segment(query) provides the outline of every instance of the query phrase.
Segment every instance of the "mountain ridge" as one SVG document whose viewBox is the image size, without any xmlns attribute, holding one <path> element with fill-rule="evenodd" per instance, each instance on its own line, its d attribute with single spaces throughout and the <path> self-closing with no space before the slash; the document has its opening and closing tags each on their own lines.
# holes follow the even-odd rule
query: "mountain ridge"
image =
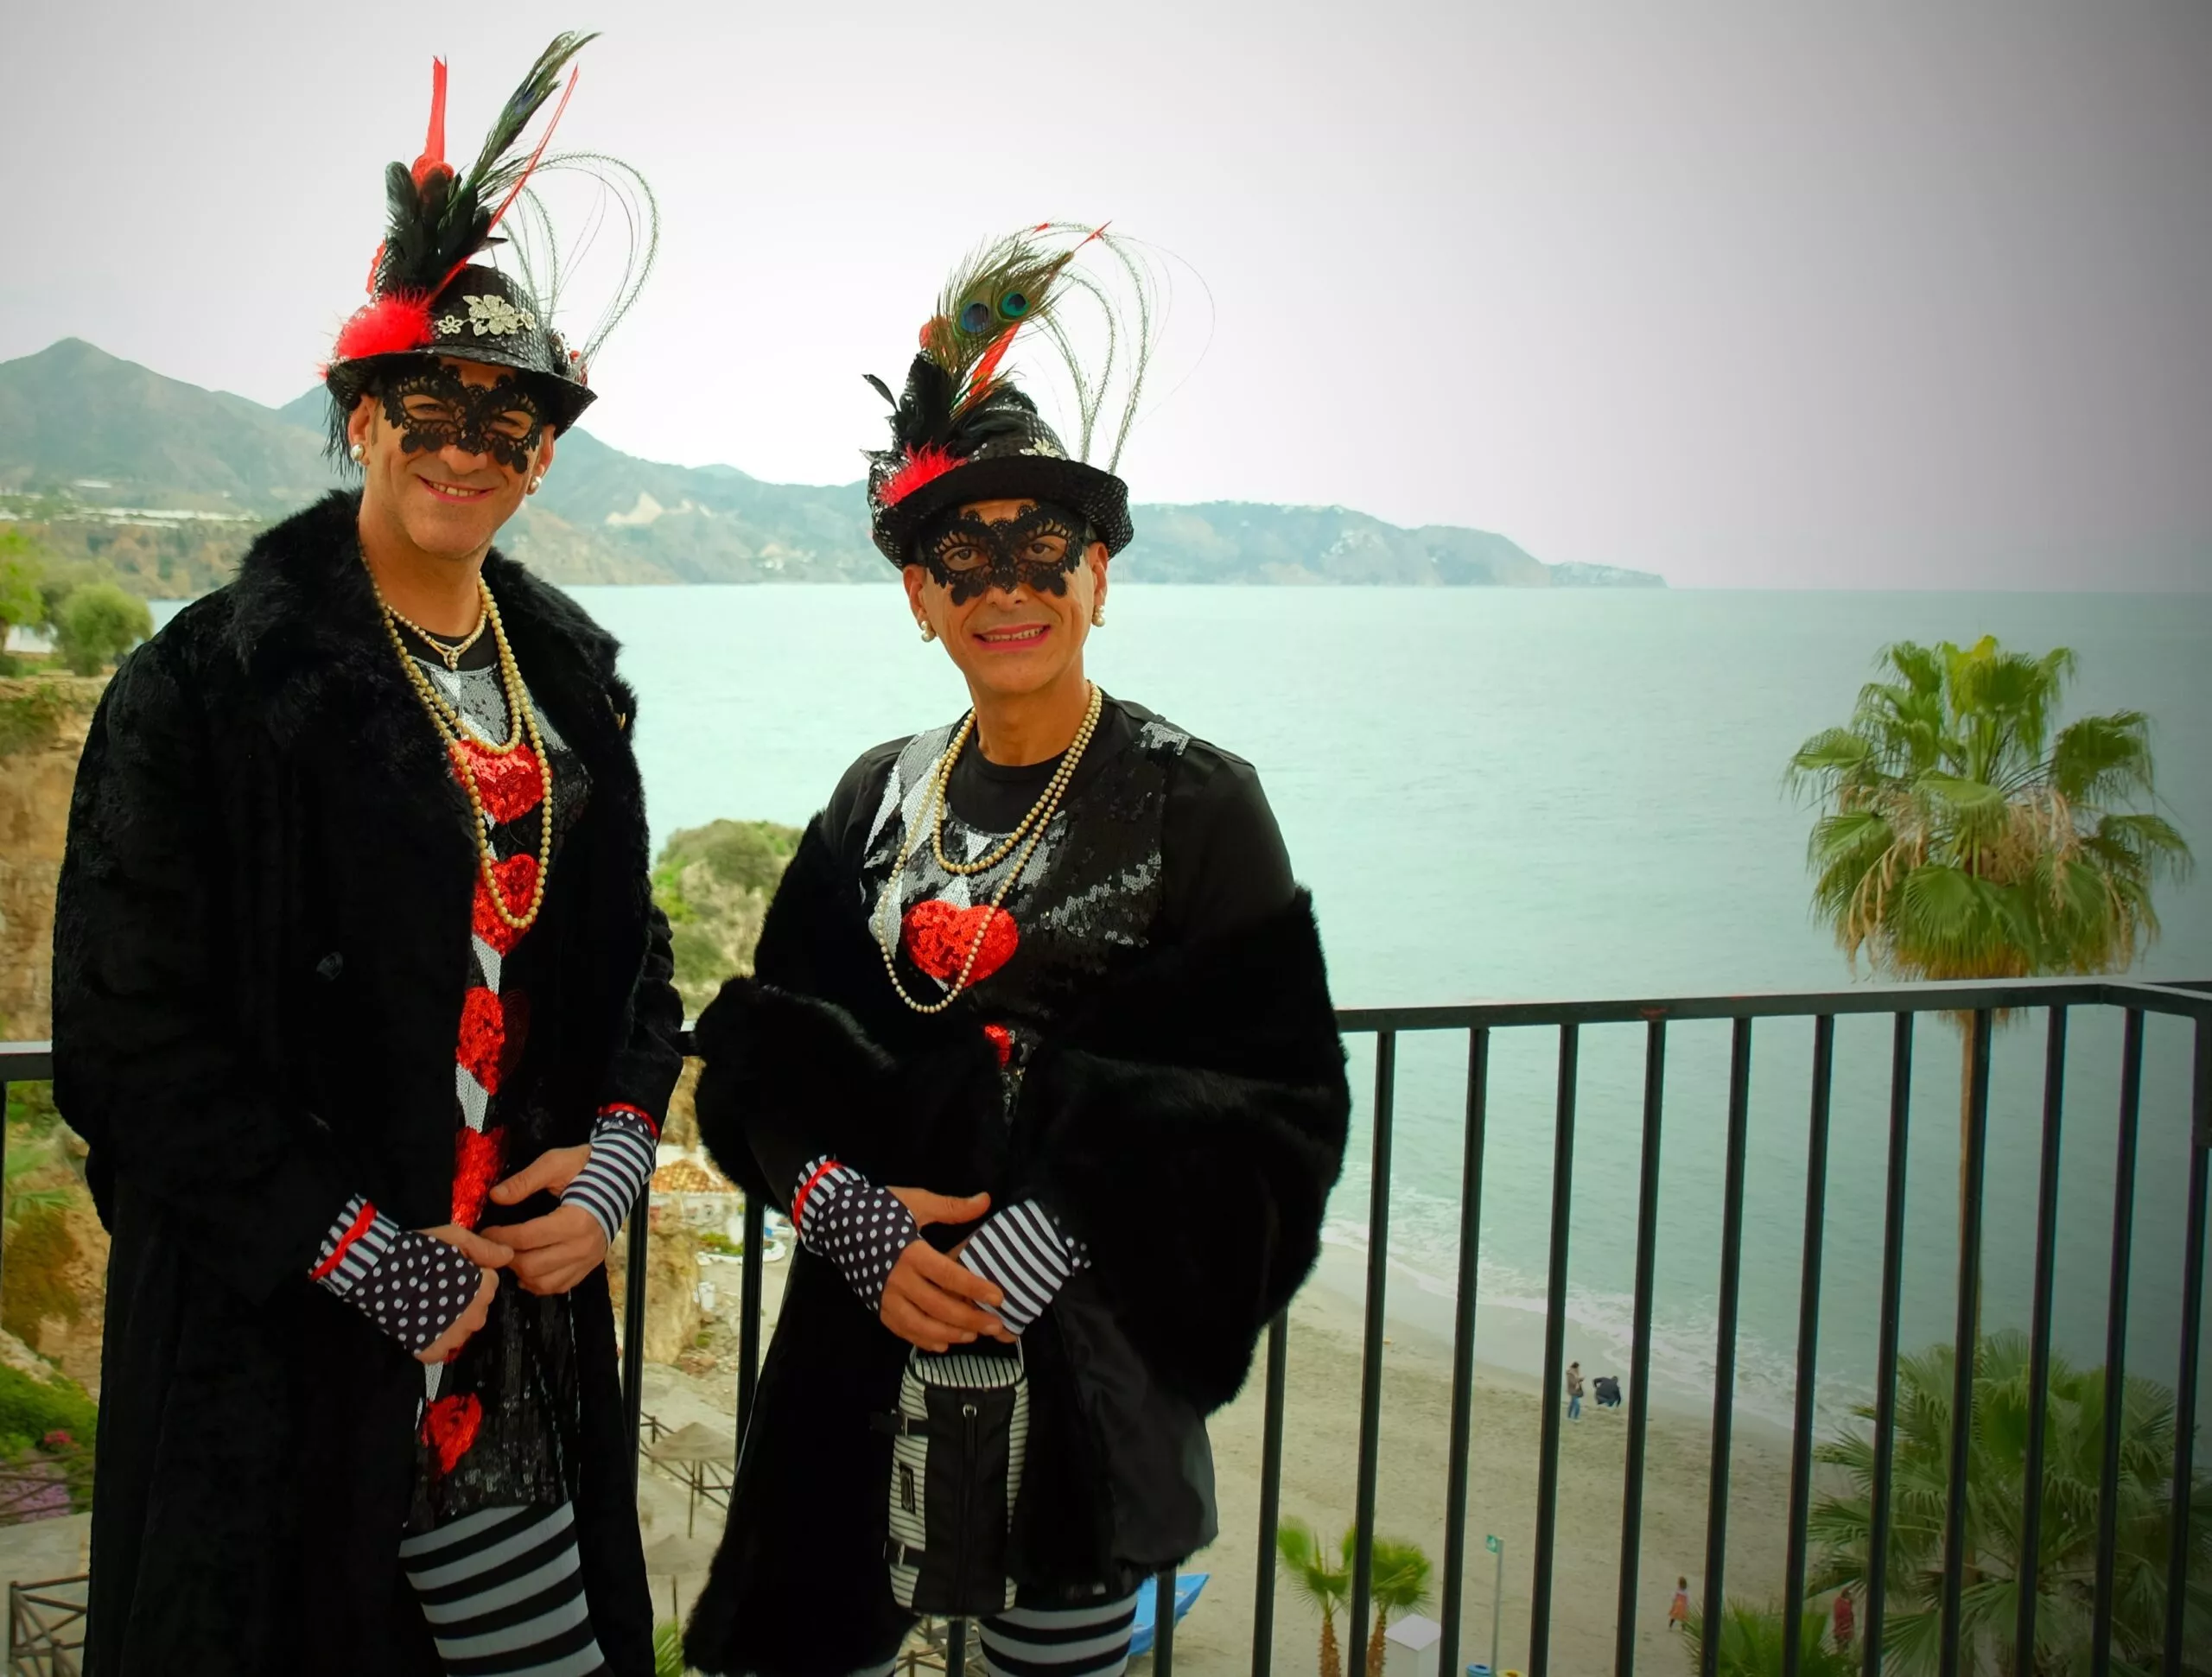
<svg viewBox="0 0 2212 1677">
<path fill-rule="evenodd" d="M 30 526 L 62 556 L 100 558 L 147 594 L 197 592 L 220 583 L 257 530 L 340 481 L 324 455 L 322 392 L 313 390 L 277 409 L 175 379 L 72 338 L 0 365 L 0 518 Z M 893 574 L 870 543 L 860 485 L 775 485 L 726 465 L 690 468 L 632 457 L 578 428 L 563 436 L 557 468 L 502 533 L 501 547 L 556 582 L 643 584 L 888 581 Z M 1502 534 L 1455 526 L 1399 527 L 1349 508 L 1220 501 L 1134 507 L 1139 537 L 1116 562 L 1120 580 L 1257 585 L 1662 586 L 1649 574 L 1586 564 L 1546 565 Z"/>
</svg>

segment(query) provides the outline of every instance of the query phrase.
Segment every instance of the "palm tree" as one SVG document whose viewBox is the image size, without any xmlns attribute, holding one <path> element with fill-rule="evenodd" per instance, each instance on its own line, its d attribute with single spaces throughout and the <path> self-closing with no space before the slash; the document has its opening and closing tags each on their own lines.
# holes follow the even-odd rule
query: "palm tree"
<svg viewBox="0 0 2212 1677">
<path fill-rule="evenodd" d="M 1322 1623 L 1319 1646 L 1319 1677 L 1343 1677 L 1342 1656 L 1334 1625 L 1334 1612 L 1347 1601 L 1351 1586 L 1350 1566 L 1332 1563 L 1310 1525 L 1300 1519 L 1282 1521 L 1277 1533 L 1278 1556 L 1295 1591 L 1321 1612 Z"/>
<path fill-rule="evenodd" d="M 2016 1667 L 2013 1643 L 2025 1507 L 2031 1356 L 2025 1337 L 2011 1332 L 1985 1337 L 1977 1348 L 1964 1531 L 1966 1553 L 1961 1624 L 1966 1669 L 2027 1677 L 2088 1669 L 2106 1403 L 2103 1370 L 2078 1370 L 2053 1352 L 2041 1474 L 2036 1654 L 2031 1669 Z M 1955 1355 L 1946 1345 L 1900 1359 L 1884 1644 L 1885 1668 L 1907 1674 L 1937 1668 Z M 2128 1377 L 2122 1401 L 2113 1635 L 2116 1669 L 2155 1670 L 2163 1649 L 2171 1531 L 2168 1516 L 2176 1419 L 2172 1394 L 2154 1382 Z M 1868 1567 L 1874 1451 L 1870 1435 L 1855 1432 L 1819 1447 L 1816 1458 L 1843 1471 L 1854 1488 L 1849 1495 L 1823 1496 L 1812 1510 L 1808 1531 L 1821 1552 L 1809 1588 L 1864 1587 Z M 2212 1651 L 2212 1479 L 2193 1486 L 2185 1647 Z M 2201 1653 L 2186 1671 L 2212 1672 Z M 1854 1413 L 1871 1424 L 1874 1409 L 1862 1405 Z"/>
<path fill-rule="evenodd" d="M 1367 1677 L 1381 1677 L 1387 1647 L 1386 1636 L 1391 1613 L 1414 1610 L 1428 1604 L 1433 1563 L 1417 1545 L 1379 1536 L 1374 1541 L 1370 1579 L 1370 1598 L 1376 1617 L 1370 1632 L 1365 1665 Z M 1348 1591 L 1355 1558 L 1357 1528 L 1348 1526 L 1341 1539 L 1340 1552 Z"/>
<path fill-rule="evenodd" d="M 1862 951 L 1878 973 L 1905 980 L 1986 980 L 2125 969 L 2159 931 L 2152 891 L 2158 877 L 2183 878 L 2192 860 L 2181 835 L 2161 816 L 2133 806 L 2156 798 L 2147 718 L 2135 710 L 2084 717 L 2053 732 L 2053 718 L 2076 660 L 2065 647 L 2037 657 L 2006 651 L 1986 636 L 1969 648 L 1900 642 L 1885 649 L 1877 664 L 1885 677 L 1863 687 L 1850 723 L 1815 734 L 1792 757 L 1788 778 L 1821 808 L 1808 848 L 1816 914 L 1831 926 L 1854 967 Z M 1962 1127 L 1975 1045 L 1969 1015 L 1962 1066 Z"/>
<path fill-rule="evenodd" d="M 1718 1640 L 1715 1668 L 1718 1677 L 1777 1677 L 1784 1669 L 1785 1624 L 1783 1613 L 1772 1607 L 1756 1608 L 1732 1601 L 1726 1605 Z M 1822 1641 L 1822 1616 L 1808 1612 L 1801 1620 L 1798 1669 L 1802 1677 L 1857 1677 L 1857 1656 L 1849 1650 L 1831 1648 Z M 1700 1612 L 1693 1611 L 1685 1623 L 1685 1653 L 1692 1670 L 1701 1670 L 1705 1627 Z"/>
</svg>

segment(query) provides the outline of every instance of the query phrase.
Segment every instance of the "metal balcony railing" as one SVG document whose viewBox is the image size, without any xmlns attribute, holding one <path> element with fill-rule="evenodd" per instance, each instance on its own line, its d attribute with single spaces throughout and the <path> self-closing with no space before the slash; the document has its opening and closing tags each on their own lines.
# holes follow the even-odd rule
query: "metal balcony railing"
<svg viewBox="0 0 2212 1677">
<path fill-rule="evenodd" d="M 2112 1662 L 2121 1439 L 2146 1016 L 2170 1015 L 2195 1027 L 2187 1158 L 2153 1164 L 2186 1174 L 2163 1674 L 2182 1677 L 2205 1261 L 2208 1159 L 2212 1159 L 2212 985 L 2061 980 L 1859 988 L 1837 992 L 1343 1010 L 1338 1021 L 1348 1038 L 1374 1039 L 1374 1079 L 1352 1580 L 1347 1649 L 1363 1658 L 1370 1623 L 1398 1047 L 1408 1033 L 1464 1033 L 1466 1065 L 1439 1672 L 1456 1677 L 1463 1649 L 1478 1263 L 1493 1034 L 1548 1030 L 1557 1045 L 1543 1374 L 1546 1394 L 1560 1390 L 1564 1364 L 1580 1033 L 1585 1026 L 1643 1025 L 1643 1115 L 1614 1667 L 1618 1677 L 1634 1671 L 1668 1032 L 1677 1022 L 1731 1022 L 1724 1177 L 1719 1213 L 1720 1268 L 1703 1594 L 1705 1624 L 1718 1629 L 1724 1617 L 1754 1023 L 1809 1020 L 1814 1030 L 1784 1579 L 1783 1673 L 1796 1677 L 1807 1593 L 1825 1201 L 1838 1017 L 1887 1014 L 1892 1020 L 1870 1538 L 1858 1652 L 1868 1677 L 1883 1671 L 1905 1224 L 1905 1193 L 1916 1023 L 1930 1013 L 1974 1018 L 1964 1087 L 1951 1447 L 1941 1584 L 1940 1671 L 1949 1677 L 1961 1670 L 1968 1449 L 1974 1414 L 1992 1026 L 1998 1016 L 2035 1009 L 2046 1020 L 2031 1318 L 2027 1481 L 2039 1483 L 2051 1353 L 2060 1152 L 2069 1017 L 2077 1010 L 2118 1010 L 2122 1018 L 2090 1674 L 2106 1677 Z M 1255 1677 L 1272 1670 L 1275 1543 L 1283 1456 L 1287 1318 L 1278 1318 L 1266 1337 L 1262 1458 L 1249 1663 Z M 1548 1677 L 1552 1658 L 1561 1413 L 1551 1401 L 1542 1405 L 1529 1650 L 1529 1677 Z M 760 1365 L 764 1208 L 747 1207 L 735 1418 L 741 1439 L 752 1408 Z M 2025 1499 L 2013 1670 L 2035 1670 L 2038 1496 Z M 645 1287 L 631 1285 L 625 1302 L 623 1383 L 634 1421 L 640 1410 Z M 1159 1578 L 1154 1671 L 1172 1677 L 1174 1657 L 1172 1572 Z M 50 1076 L 45 1045 L 0 1045 L 0 1083 Z M 645 1274 L 647 1229 L 642 1202 L 628 1229 L 629 1275 Z M 965 1639 L 955 1626 L 946 1669 L 963 1670 Z M 1702 1641 L 1703 1677 L 1715 1672 L 1719 1636 Z"/>
</svg>

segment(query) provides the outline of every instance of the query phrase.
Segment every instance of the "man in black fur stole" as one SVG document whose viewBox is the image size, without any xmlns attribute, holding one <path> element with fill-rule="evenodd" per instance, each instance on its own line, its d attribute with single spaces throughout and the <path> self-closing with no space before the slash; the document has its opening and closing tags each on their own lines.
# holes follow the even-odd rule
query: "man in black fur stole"
<svg viewBox="0 0 2212 1677">
<path fill-rule="evenodd" d="M 121 666 L 102 701 L 79 769 L 54 937 L 55 1099 L 91 1146 L 87 1172 L 111 1236 L 86 1666 L 92 1677 L 436 1677 L 437 1673 L 650 1675 L 652 1624 L 602 1256 L 650 1173 L 660 1117 L 680 1065 L 666 924 L 651 902 L 644 802 L 614 643 L 573 604 L 490 548 L 592 396 L 524 273 L 471 264 L 537 166 L 521 136 L 582 41 L 564 35 L 543 55 L 467 174 L 444 162 L 442 63 L 423 157 L 391 168 L 391 216 L 368 303 L 345 327 L 326 373 L 339 445 L 364 478 L 261 536 L 231 585 L 191 605 Z"/>
<path fill-rule="evenodd" d="M 1126 486 L 1109 470 L 1073 457 L 1001 369 L 1015 339 L 1071 348 L 1078 312 L 1143 283 L 1141 251 L 1100 233 L 1047 226 L 988 246 L 946 289 L 868 482 L 874 540 L 898 568 L 920 637 L 946 647 L 973 697 L 969 716 L 863 753 L 812 822 L 766 916 L 753 977 L 731 981 L 699 1023 L 701 1132 L 727 1171 L 791 1211 L 800 1245 L 743 1445 L 725 1538 L 687 1631 L 686 1656 L 702 1672 L 790 1677 L 885 1674 L 918 1611 L 975 1620 L 988 1673 L 1109 1674 L 1123 1670 L 1140 1584 L 1210 1542 L 1217 1519 L 1205 1417 L 1238 1391 L 1261 1333 L 1310 1271 L 1344 1142 L 1349 1097 L 1317 931 L 1252 765 L 1085 679 L 1084 638 L 1103 621 L 1109 557 L 1132 538 Z M 1152 308 L 1118 310 L 1125 399 L 1134 401 Z M 1072 379 L 1086 442 L 1104 395 L 1098 379 Z"/>
</svg>

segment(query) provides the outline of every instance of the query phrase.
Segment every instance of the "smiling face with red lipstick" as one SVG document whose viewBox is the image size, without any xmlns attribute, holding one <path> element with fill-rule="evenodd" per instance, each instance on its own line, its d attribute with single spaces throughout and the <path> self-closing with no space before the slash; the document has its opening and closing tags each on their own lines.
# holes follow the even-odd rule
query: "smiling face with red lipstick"
<svg viewBox="0 0 2212 1677">
<path fill-rule="evenodd" d="M 372 549 L 472 564 L 480 560 L 499 530 L 550 467 L 556 447 L 552 427 L 530 383 L 509 368 L 443 357 L 390 374 L 356 402 L 346 432 L 365 476 L 360 517 L 365 543 Z"/>
<path fill-rule="evenodd" d="M 916 622 L 941 641 L 966 680 L 985 724 L 995 702 L 1083 694 L 1082 650 L 1095 613 L 1103 609 L 1109 558 L 1105 543 L 1091 539 L 1081 517 L 1045 501 L 1005 499 L 964 503 L 924 531 L 903 575 Z"/>
</svg>

